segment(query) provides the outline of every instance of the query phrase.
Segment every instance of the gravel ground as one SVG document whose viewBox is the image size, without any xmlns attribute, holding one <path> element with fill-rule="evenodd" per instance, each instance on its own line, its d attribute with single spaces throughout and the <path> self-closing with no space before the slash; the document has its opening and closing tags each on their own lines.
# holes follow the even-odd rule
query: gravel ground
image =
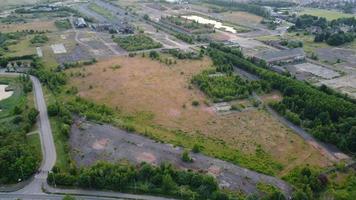
<svg viewBox="0 0 356 200">
<path fill-rule="evenodd" d="M 88 122 L 82 122 L 78 120 L 72 127 L 71 132 L 70 143 L 73 158 L 79 166 L 86 166 L 91 165 L 100 160 L 104 160 L 112 162 L 116 162 L 122 160 L 126 160 L 132 163 L 137 164 L 143 162 L 152 163 L 150 164 L 158 165 L 163 162 L 169 162 L 181 169 L 189 169 L 207 172 L 216 177 L 221 187 L 233 190 L 240 190 L 248 194 L 257 192 L 256 184 L 260 182 L 274 185 L 279 188 L 288 196 L 291 192 L 291 187 L 283 181 L 277 178 L 260 174 L 224 161 L 205 156 L 201 154 L 197 154 L 191 153 L 191 157 L 195 160 L 192 164 L 181 161 L 182 148 L 177 147 L 167 144 L 158 143 L 145 137 L 136 134 L 128 133 L 122 130 L 109 125 L 101 125 Z"/>
</svg>

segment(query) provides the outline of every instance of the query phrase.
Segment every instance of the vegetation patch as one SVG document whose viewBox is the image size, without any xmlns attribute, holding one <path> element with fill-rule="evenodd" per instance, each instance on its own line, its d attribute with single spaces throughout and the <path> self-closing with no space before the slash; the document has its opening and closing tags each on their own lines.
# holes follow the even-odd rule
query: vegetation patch
<svg viewBox="0 0 356 200">
<path fill-rule="evenodd" d="M 49 38 L 44 34 L 38 34 L 34 36 L 30 41 L 32 44 L 43 44 L 49 41 Z"/>
<path fill-rule="evenodd" d="M 27 136 L 26 134 L 32 131 L 37 119 L 38 112 L 34 107 L 34 103 L 28 100 L 33 99 L 26 96 L 31 95 L 32 88 L 32 84 L 28 76 L 22 76 L 19 78 L 9 78 L 1 77 L 0 80 L 1 84 L 5 84 L 10 86 L 14 90 L 14 94 L 10 98 L 0 101 L 0 110 L 1 108 L 0 117 L 0 138 L 1 136 L 0 145 L 0 184 L 8 184 L 26 180 L 33 174 L 34 174 L 39 166 L 41 159 L 41 147 L 36 145 L 40 142 L 35 140 L 40 138 L 32 138 L 32 136 Z"/>
<path fill-rule="evenodd" d="M 356 130 L 354 127 L 356 124 L 356 119 L 354 113 L 356 113 L 356 106 L 355 102 L 346 96 L 334 92 L 325 86 L 319 88 L 315 88 L 297 80 L 276 73 L 268 70 L 265 66 L 260 67 L 246 59 L 237 55 L 233 54 L 229 48 L 224 47 L 217 45 L 213 45 L 213 55 L 221 53 L 221 57 L 215 57 L 215 63 L 228 64 L 241 68 L 259 76 L 270 83 L 274 89 L 281 91 L 284 97 L 282 101 L 274 105 L 275 109 L 282 114 L 287 114 L 290 119 L 295 119 L 295 123 L 301 121 L 303 127 L 305 128 L 316 137 L 323 141 L 334 144 L 346 152 L 356 152 L 356 143 L 355 145 Z"/>
<path fill-rule="evenodd" d="M 100 6 L 95 3 L 90 3 L 88 6 L 88 8 L 101 15 L 105 17 L 110 20 L 115 20 L 115 16 L 108 10 Z"/>
<path fill-rule="evenodd" d="M 72 26 L 69 20 L 70 19 L 65 19 L 61 20 L 56 20 L 55 22 L 55 26 L 60 30 L 67 30 L 72 28 Z"/>
<path fill-rule="evenodd" d="M 137 34 L 139 35 L 135 35 L 123 37 L 118 37 L 113 40 L 121 47 L 128 51 L 136 51 L 150 49 L 161 48 L 162 46 L 163 45 L 159 43 L 154 41 L 153 39 L 147 36 L 142 34 Z"/>
<path fill-rule="evenodd" d="M 101 162 L 97 164 L 90 167 L 72 171 L 72 173 L 63 173 L 59 170 L 55 169 L 53 174 L 48 175 L 48 182 L 53 185 L 70 186 L 77 186 L 88 189 L 101 189 L 118 191 L 122 192 L 139 193 L 169 196 L 184 199 L 191 199 L 193 198 L 199 200 L 208 199 L 217 200 L 224 199 L 228 200 L 237 198 L 224 193 L 220 190 L 216 181 L 212 176 L 194 172 L 178 170 L 167 164 L 163 164 L 157 168 L 145 163 L 135 166 L 126 163 L 112 164 Z"/>
</svg>

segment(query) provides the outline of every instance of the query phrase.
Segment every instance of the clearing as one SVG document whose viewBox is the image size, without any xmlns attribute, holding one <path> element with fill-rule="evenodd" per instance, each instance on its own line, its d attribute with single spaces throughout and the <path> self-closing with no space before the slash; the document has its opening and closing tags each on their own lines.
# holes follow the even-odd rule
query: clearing
<svg viewBox="0 0 356 200">
<path fill-rule="evenodd" d="M 291 131 L 282 125 L 263 110 L 253 109 L 242 112 L 237 112 L 227 115 L 221 115 L 215 112 L 206 96 L 190 84 L 191 77 L 212 65 L 211 61 L 207 59 L 193 61 L 189 60 L 179 61 L 174 65 L 170 66 L 139 56 L 133 58 L 127 57 L 120 57 L 98 62 L 97 64 L 83 68 L 72 69 L 68 72 L 72 75 L 70 84 L 78 88 L 80 96 L 105 104 L 125 114 L 129 114 L 144 124 L 154 125 L 168 130 L 182 132 L 192 136 L 197 136 L 210 139 L 247 154 L 252 154 L 260 147 L 289 170 L 295 166 L 307 163 L 322 167 L 331 164 L 329 160 Z M 199 106 L 193 106 L 192 101 L 199 101 Z M 220 151 L 226 150 L 217 150 L 212 154 L 217 156 Z M 162 135 L 157 135 L 162 140 L 168 139 Z M 182 140 L 182 145 L 188 141 Z"/>
<path fill-rule="evenodd" d="M 352 14 L 343 13 L 338 11 L 330 10 L 321 9 L 313 8 L 306 8 L 299 14 L 302 15 L 306 14 L 315 16 L 322 17 L 326 18 L 328 20 L 332 20 L 345 17 L 345 18 L 350 17 L 356 16 Z"/>
<path fill-rule="evenodd" d="M 259 16 L 251 14 L 246 12 L 238 11 L 232 11 L 230 12 L 219 13 L 223 16 L 223 18 L 226 20 L 232 23 L 249 27 L 261 26 L 260 22 L 261 22 L 263 18 Z"/>
</svg>

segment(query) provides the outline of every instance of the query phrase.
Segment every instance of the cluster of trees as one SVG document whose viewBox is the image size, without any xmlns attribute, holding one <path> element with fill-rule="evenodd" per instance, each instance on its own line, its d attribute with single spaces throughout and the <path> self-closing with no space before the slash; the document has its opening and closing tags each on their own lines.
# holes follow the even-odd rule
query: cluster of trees
<svg viewBox="0 0 356 200">
<path fill-rule="evenodd" d="M 194 52 L 185 52 L 178 49 L 169 49 L 168 48 L 167 53 L 179 59 L 201 59 L 203 56 L 203 54 L 201 53 L 198 54 Z"/>
<path fill-rule="evenodd" d="M 61 86 L 65 85 L 67 79 L 66 75 L 62 72 L 56 72 L 56 74 L 53 70 L 45 69 L 42 64 L 38 58 L 33 58 L 33 64 L 34 68 L 33 68 L 28 72 L 31 74 L 37 77 L 41 82 L 45 84 L 54 92 L 59 92 Z"/>
<path fill-rule="evenodd" d="M 142 34 L 139 34 L 137 35 L 128 36 L 124 37 L 120 37 L 114 38 L 114 41 L 121 47 L 127 50 L 128 51 L 135 51 L 148 49 L 161 48 L 162 46 L 163 45 L 159 43 L 154 41 L 154 40 L 147 36 Z"/>
<path fill-rule="evenodd" d="M 58 29 L 63 30 L 71 29 L 72 27 L 71 23 L 70 23 L 69 19 L 63 19 L 61 20 L 57 20 L 55 21 L 55 25 Z"/>
<path fill-rule="evenodd" d="M 6 81 L 1 83 L 11 84 L 11 86 L 14 90 L 14 96 L 0 102 L 0 107 L 2 110 L 0 117 L 1 120 L 0 127 L 0 184 L 5 184 L 16 183 L 28 179 L 37 169 L 40 163 L 41 155 L 40 149 L 29 142 L 26 135 L 32 128 L 36 122 L 38 111 L 35 109 L 27 106 L 27 94 L 33 90 L 29 76 L 20 76 L 18 80 L 14 81 Z"/>
<path fill-rule="evenodd" d="M 327 21 L 326 18 L 309 15 L 303 15 L 298 17 L 294 21 L 295 25 L 290 28 L 289 31 L 299 30 L 303 30 L 307 28 L 316 27 L 320 30 L 310 31 L 315 35 L 314 42 L 327 42 L 329 45 L 336 46 L 350 42 L 352 42 L 356 36 L 356 17 L 346 18 L 342 18 L 330 21 Z M 340 27 L 344 26 L 344 25 L 349 27 L 347 31 L 343 31 Z"/>
<path fill-rule="evenodd" d="M 98 62 L 97 61 L 95 58 L 92 59 L 84 61 L 70 62 L 63 63 L 63 66 L 60 66 L 58 70 L 59 72 L 62 69 L 67 69 L 81 67 L 89 65 L 92 65 Z"/>
<path fill-rule="evenodd" d="M 161 164 L 158 168 L 145 163 L 135 166 L 123 163 L 113 164 L 102 162 L 100 162 L 90 167 L 77 170 L 71 170 L 70 173 L 65 173 L 61 172 L 57 169 L 54 169 L 52 174 L 49 174 L 47 183 L 65 186 L 74 186 L 91 189 L 102 189 L 113 190 L 123 192 L 143 193 L 163 195 L 184 199 L 196 199 L 227 200 L 231 198 L 226 194 L 220 191 L 216 180 L 211 176 L 188 171 L 180 171 L 175 169 L 169 164 Z"/>
<path fill-rule="evenodd" d="M 230 10 L 244 11 L 252 13 L 266 18 L 270 18 L 271 14 L 269 10 L 263 6 L 258 5 L 256 4 L 244 3 L 233 1 L 215 0 L 206 0 L 203 2 L 207 2 L 207 3 L 220 6 Z"/>
<path fill-rule="evenodd" d="M 328 183 L 328 179 L 326 175 L 323 174 L 319 171 L 315 169 L 308 166 L 304 166 L 306 167 L 300 167 L 296 168 L 293 170 L 287 175 L 282 178 L 295 186 L 296 190 L 293 195 L 293 199 L 296 200 L 307 200 L 318 199 L 321 192 L 325 191 L 327 187 Z"/>
<path fill-rule="evenodd" d="M 345 151 L 356 153 L 356 104 L 348 99 L 333 94 L 327 93 L 320 89 L 286 76 L 275 73 L 267 69 L 265 65 L 261 65 L 261 63 L 253 63 L 253 59 L 247 59 L 233 52 L 230 48 L 217 44 L 211 44 L 209 51 L 214 55 L 222 54 L 218 56 L 212 56 L 214 63 L 232 67 L 238 67 L 258 76 L 269 83 L 273 88 L 282 92 L 284 97 L 283 100 L 274 106 L 280 113 L 284 114 L 288 111 L 297 115 L 301 121 L 302 126 L 315 136 L 321 140 L 335 145 Z"/>
<path fill-rule="evenodd" d="M 193 44 L 195 39 L 194 37 L 187 34 L 181 33 L 175 33 L 174 36 L 179 39 L 187 43 L 192 44 Z"/>
<path fill-rule="evenodd" d="M 298 40 L 282 40 L 280 43 L 281 45 L 286 46 L 289 48 L 299 48 L 303 47 L 303 42 Z"/>
<path fill-rule="evenodd" d="M 298 29 L 296 30 L 304 29 L 308 28 L 312 26 L 319 27 L 323 29 L 326 29 L 328 26 L 328 21 L 323 17 L 319 17 L 311 15 L 304 14 L 304 15 L 299 16 L 293 21 L 295 24 L 294 26 L 290 27 L 290 30 L 293 30 Z"/>
<path fill-rule="evenodd" d="M 41 44 L 45 43 L 49 41 L 49 38 L 44 34 L 37 34 L 29 41 L 33 44 Z"/>
<path fill-rule="evenodd" d="M 228 101 L 239 98 L 247 98 L 251 94 L 253 90 L 257 89 L 259 86 L 258 82 L 251 82 L 244 80 L 238 76 L 230 74 L 216 74 L 216 70 L 208 70 L 210 71 L 205 71 L 193 77 L 192 82 L 195 84 L 210 97 L 215 101 Z"/>
</svg>

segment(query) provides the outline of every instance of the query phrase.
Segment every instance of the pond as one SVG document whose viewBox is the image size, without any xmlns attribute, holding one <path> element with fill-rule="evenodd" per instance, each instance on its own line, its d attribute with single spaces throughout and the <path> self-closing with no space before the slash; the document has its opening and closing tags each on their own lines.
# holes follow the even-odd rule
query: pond
<svg viewBox="0 0 356 200">
<path fill-rule="evenodd" d="M 0 101 L 8 98 L 12 96 L 13 95 L 13 91 L 6 91 L 6 87 L 7 89 L 8 85 L 1 85 L 0 83 Z"/>
<path fill-rule="evenodd" d="M 183 18 L 195 21 L 202 24 L 210 24 L 214 25 L 215 28 L 219 29 L 223 29 L 228 32 L 235 33 L 237 32 L 234 28 L 230 26 L 226 26 L 222 24 L 223 23 L 211 19 L 207 19 L 199 16 L 193 15 L 189 16 L 182 16 L 182 18 Z"/>
</svg>

